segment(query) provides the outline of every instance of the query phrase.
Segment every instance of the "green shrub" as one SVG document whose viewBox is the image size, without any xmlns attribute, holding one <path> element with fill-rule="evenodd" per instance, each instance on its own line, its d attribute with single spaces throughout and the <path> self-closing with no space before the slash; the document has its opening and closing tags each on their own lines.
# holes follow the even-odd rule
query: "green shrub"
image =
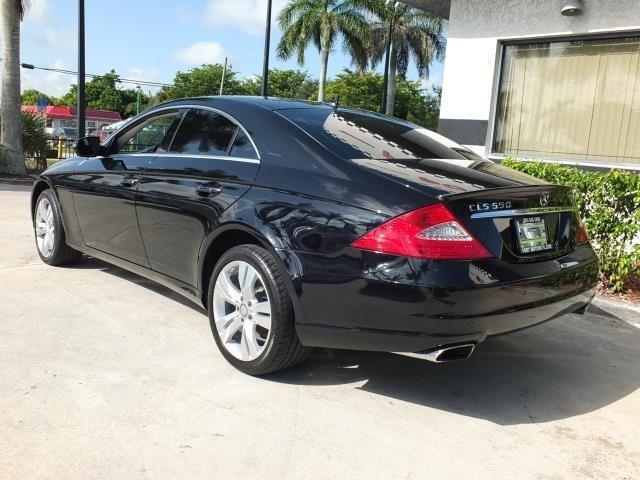
<svg viewBox="0 0 640 480">
<path fill-rule="evenodd" d="M 613 170 L 606 172 L 592 172 L 556 164 L 539 162 L 526 162 L 513 159 L 504 159 L 504 165 L 555 184 L 566 185 L 574 188 L 577 207 L 601 262 L 601 280 L 604 288 L 619 292 L 623 289 L 625 282 L 640 273 L 640 175 L 620 170 Z"/>
<path fill-rule="evenodd" d="M 48 144 L 48 136 L 42 118 L 36 113 L 22 111 L 22 130 L 23 152 L 26 161 L 31 159 L 35 164 L 36 169 L 41 171 L 47 168 L 47 154 L 49 149 Z"/>
</svg>

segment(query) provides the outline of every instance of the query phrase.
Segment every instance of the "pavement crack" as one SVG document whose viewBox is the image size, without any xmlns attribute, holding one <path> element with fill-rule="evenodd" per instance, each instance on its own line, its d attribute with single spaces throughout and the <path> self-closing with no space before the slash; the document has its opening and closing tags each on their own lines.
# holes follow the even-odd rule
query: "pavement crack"
<svg viewBox="0 0 640 480">
<path fill-rule="evenodd" d="M 530 423 L 536 423 L 535 417 L 532 414 L 528 406 L 526 401 L 526 397 L 528 394 L 528 392 L 523 390 L 519 390 L 518 392 L 518 396 L 520 400 L 522 406 L 530 421 Z"/>
</svg>

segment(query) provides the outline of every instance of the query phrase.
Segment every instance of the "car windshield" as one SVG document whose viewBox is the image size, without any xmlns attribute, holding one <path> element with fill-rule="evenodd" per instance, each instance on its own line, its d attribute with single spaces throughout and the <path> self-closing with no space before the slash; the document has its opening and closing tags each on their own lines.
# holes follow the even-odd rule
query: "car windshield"
<svg viewBox="0 0 640 480">
<path fill-rule="evenodd" d="M 293 122 L 330 150 L 345 159 L 360 159 L 367 158 L 383 160 L 416 160 L 425 159 L 482 160 L 479 156 L 462 146 L 413 123 L 370 112 L 350 109 L 339 109 L 335 112 L 327 108 L 280 109 L 278 113 Z"/>
</svg>

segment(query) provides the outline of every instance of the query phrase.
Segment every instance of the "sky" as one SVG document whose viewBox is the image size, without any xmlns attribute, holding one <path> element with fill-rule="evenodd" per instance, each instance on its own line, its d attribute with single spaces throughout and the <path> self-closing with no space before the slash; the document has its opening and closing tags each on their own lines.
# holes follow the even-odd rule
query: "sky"
<svg viewBox="0 0 640 480">
<path fill-rule="evenodd" d="M 266 13 L 266 0 L 191 0 L 184 2 L 141 0 L 85 0 L 86 28 L 86 73 L 101 74 L 113 69 L 124 78 L 171 83 L 177 70 L 185 71 L 204 63 L 223 63 L 226 56 L 234 70 L 238 72 L 241 78 L 261 74 L 264 43 L 264 29 Z M 31 5 L 22 26 L 21 54 L 22 62 L 34 65 L 77 70 L 77 2 L 73 0 L 31 0 Z M 75 81 L 75 76 L 58 73 L 22 69 L 22 89 L 34 88 L 54 96 L 62 96 Z M 270 68 L 306 70 L 313 78 L 319 75 L 319 53 L 312 48 L 307 49 L 304 67 L 299 67 L 294 59 L 283 61 L 278 59 L 274 51 L 281 34 L 274 19 L 287 0 L 273 0 L 273 19 L 270 62 Z M 330 53 L 328 74 L 331 78 L 345 68 L 351 67 L 349 58 L 338 48 Z M 431 70 L 431 78 L 422 81 L 425 89 L 442 83 L 442 64 L 433 64 Z M 409 78 L 417 79 L 417 71 L 412 64 L 408 73 Z"/>
</svg>

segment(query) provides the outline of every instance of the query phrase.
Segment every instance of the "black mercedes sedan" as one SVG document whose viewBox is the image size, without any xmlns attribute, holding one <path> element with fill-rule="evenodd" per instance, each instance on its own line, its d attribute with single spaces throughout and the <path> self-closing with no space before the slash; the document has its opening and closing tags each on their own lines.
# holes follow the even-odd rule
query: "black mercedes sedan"
<svg viewBox="0 0 640 480">
<path fill-rule="evenodd" d="M 313 346 L 412 353 L 436 362 L 467 358 L 484 339 L 537 324 L 571 312 L 583 312 L 593 296 L 599 264 L 578 217 L 570 189 L 547 183 L 486 160 L 450 140 L 411 123 L 375 113 L 326 104 L 268 98 L 223 96 L 187 99 L 156 105 L 135 118 L 101 144 L 95 136 L 79 139 L 76 149 L 79 156 L 55 164 L 35 181 L 32 196 L 33 227 L 39 256 L 50 265 L 65 265 L 87 254 L 167 285 L 207 309 L 214 338 L 224 357 L 240 371 L 261 375 L 296 364 Z"/>
</svg>

